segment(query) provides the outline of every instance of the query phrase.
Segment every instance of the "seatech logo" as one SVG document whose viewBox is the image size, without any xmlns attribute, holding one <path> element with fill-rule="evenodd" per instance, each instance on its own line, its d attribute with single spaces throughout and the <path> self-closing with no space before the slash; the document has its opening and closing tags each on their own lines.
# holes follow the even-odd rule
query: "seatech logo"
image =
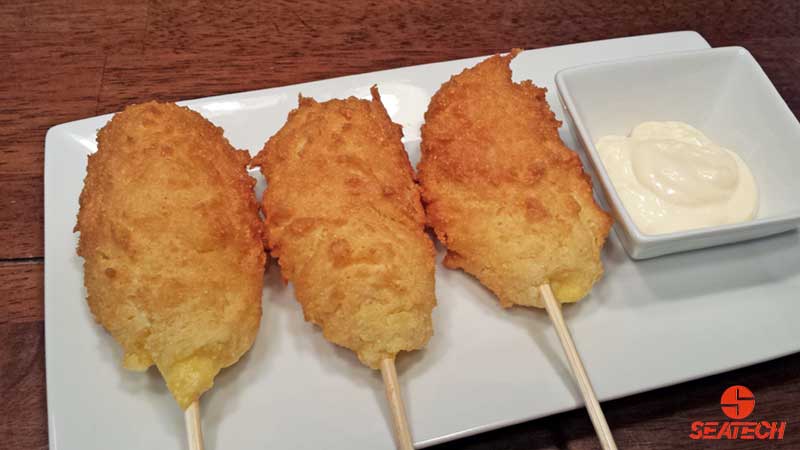
<svg viewBox="0 0 800 450">
<path fill-rule="evenodd" d="M 737 385 L 730 387 L 723 392 L 720 403 L 723 413 L 734 421 L 698 421 L 692 422 L 689 437 L 695 440 L 719 440 L 723 439 L 734 440 L 782 440 L 786 427 L 786 421 L 743 421 L 753 412 L 755 405 L 755 396 L 746 386 Z"/>
<path fill-rule="evenodd" d="M 752 413 L 755 405 L 755 399 L 753 394 L 747 387 L 741 386 L 731 386 L 723 392 L 721 399 L 721 407 L 723 412 L 731 419 L 744 419 Z"/>
</svg>

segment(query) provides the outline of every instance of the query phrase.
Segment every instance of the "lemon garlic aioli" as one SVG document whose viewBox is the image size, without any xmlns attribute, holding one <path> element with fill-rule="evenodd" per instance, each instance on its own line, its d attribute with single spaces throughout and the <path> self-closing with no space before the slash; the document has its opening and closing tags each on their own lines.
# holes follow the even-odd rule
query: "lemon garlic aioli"
<svg viewBox="0 0 800 450">
<path fill-rule="evenodd" d="M 630 136 L 605 136 L 598 141 L 596 146 L 608 174 L 621 200 L 639 230 L 646 234 L 660 234 L 746 221 L 754 217 L 758 207 L 758 189 L 749 168 L 737 154 L 715 144 L 700 131 L 683 122 L 645 122 L 635 127 Z"/>
</svg>

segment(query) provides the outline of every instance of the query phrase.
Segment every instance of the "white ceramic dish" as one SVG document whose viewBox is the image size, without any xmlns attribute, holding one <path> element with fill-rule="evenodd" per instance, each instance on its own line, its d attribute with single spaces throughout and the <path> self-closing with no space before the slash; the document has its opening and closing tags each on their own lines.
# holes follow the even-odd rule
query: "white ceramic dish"
<svg viewBox="0 0 800 450">
<path fill-rule="evenodd" d="M 800 350 L 800 303 L 795 300 L 800 281 L 800 244 L 796 233 L 636 263 L 627 257 L 613 233 L 604 252 L 606 275 L 583 302 L 565 308 L 565 315 L 601 399 L 610 399 L 770 359 Z M 107 115 L 57 126 L 47 134 L 45 166 L 45 334 L 50 445 L 52 450 L 128 450 L 185 448 L 182 414 L 154 370 L 142 375 L 121 369 L 119 349 L 107 333 L 94 323 L 85 304 L 81 264 L 74 252 L 77 238 L 73 231 L 87 155 L 96 149 L 95 133 L 111 117 Z M 433 317 L 436 333 L 426 350 L 400 356 L 398 366 L 414 439 L 420 447 L 574 408 L 581 404 L 553 330 L 544 312 L 526 309 L 501 310 L 493 296 L 466 274 L 437 267 L 437 306 Z M 201 398 L 207 449 L 282 449 L 370 450 L 391 449 L 393 445 L 380 375 L 363 367 L 349 351 L 330 345 L 312 325 L 306 323 L 289 287 L 283 287 L 275 265 L 266 276 L 263 322 L 254 347 L 240 362 L 220 374 L 213 389 Z M 299 92 L 321 99 L 368 94 L 368 86 L 377 82 L 392 118 L 405 126 L 406 145 L 414 163 L 418 157 L 419 126 L 430 95 L 453 74 L 483 59 L 475 58 L 185 102 L 224 128 L 233 145 L 255 152 L 282 125 Z M 560 69 L 583 63 L 709 47 L 697 33 L 686 32 L 621 39 L 530 51 L 520 54 L 512 64 L 515 80 L 530 79 L 551 89 L 547 97 L 559 117 L 563 116 L 553 89 L 553 75 Z M 568 146 L 578 148 L 567 126 L 561 132 Z"/>
<path fill-rule="evenodd" d="M 794 229 L 800 222 L 800 178 L 795 173 L 800 164 L 800 124 L 751 54 L 741 47 L 727 47 L 650 56 L 614 62 L 585 65 L 560 71 L 556 76 L 557 88 L 568 116 L 574 123 L 573 129 L 583 144 L 616 221 L 616 229 L 630 257 L 640 259 L 758 238 Z M 627 135 L 639 122 L 673 120 L 686 122 L 700 129 L 718 144 L 736 151 L 751 168 L 760 190 L 760 205 L 756 219 L 742 223 L 657 235 L 644 234 L 638 229 L 618 196 L 595 147 L 597 140 L 606 135 Z"/>
</svg>

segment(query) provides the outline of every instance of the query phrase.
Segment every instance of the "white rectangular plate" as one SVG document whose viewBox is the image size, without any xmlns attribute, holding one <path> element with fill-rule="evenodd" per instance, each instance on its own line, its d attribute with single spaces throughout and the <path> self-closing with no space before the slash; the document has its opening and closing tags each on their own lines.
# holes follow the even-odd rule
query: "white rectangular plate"
<svg viewBox="0 0 800 450">
<path fill-rule="evenodd" d="M 588 298 L 564 311 L 599 396 L 606 400 L 769 359 L 800 350 L 800 305 L 795 296 L 800 287 L 800 243 L 796 232 L 752 242 L 638 262 L 630 260 L 612 234 L 604 252 L 606 274 Z M 154 369 L 144 374 L 124 371 L 120 366 L 121 350 L 89 315 L 82 283 L 82 262 L 75 254 L 77 236 L 72 233 L 88 154 L 96 149 L 95 133 L 111 116 L 106 115 L 53 127 L 46 137 L 45 182 L 45 313 L 48 408 L 51 449 L 61 450 L 184 449 L 183 416 Z M 551 325 L 542 311 L 518 308 L 506 311 L 470 276 L 438 266 L 436 275 L 438 304 L 433 316 L 436 333 L 426 350 L 400 356 L 398 366 L 415 442 L 421 447 L 578 407 L 581 403 Z M 263 323 L 253 349 L 237 364 L 221 373 L 214 388 L 202 398 L 203 419 L 208 449 L 389 449 L 394 448 L 380 375 L 361 365 L 351 352 L 329 344 L 315 327 L 306 323 L 289 287 L 284 287 L 274 264 L 266 277 Z M 233 145 L 256 153 L 285 120 L 300 93 L 322 100 L 353 95 L 366 97 L 370 85 L 377 83 L 389 113 L 405 128 L 405 144 L 415 165 L 419 155 L 419 129 L 429 98 L 446 79 L 483 59 L 474 58 L 184 102 L 222 127 Z M 515 80 L 529 79 L 550 89 L 547 97 L 560 119 L 564 114 L 555 97 L 554 72 L 573 65 L 672 51 L 709 47 L 697 33 L 683 32 L 603 41 L 523 52 L 512 62 Z M 568 146 L 578 148 L 566 125 L 560 132 Z"/>
</svg>

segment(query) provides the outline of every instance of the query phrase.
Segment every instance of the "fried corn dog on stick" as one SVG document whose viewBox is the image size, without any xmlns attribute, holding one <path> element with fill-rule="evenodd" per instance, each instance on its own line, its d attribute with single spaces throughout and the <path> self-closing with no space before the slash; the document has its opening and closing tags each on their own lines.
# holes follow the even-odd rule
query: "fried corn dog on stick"
<svg viewBox="0 0 800 450">
<path fill-rule="evenodd" d="M 445 82 L 431 100 L 422 129 L 421 160 L 418 169 L 428 219 L 438 238 L 449 249 L 444 264 L 450 268 L 460 268 L 475 276 L 497 296 L 502 306 L 522 305 L 544 307 L 538 287 L 549 283 L 559 302 L 574 302 L 584 297 L 602 273 L 600 252 L 609 231 L 612 219 L 594 202 L 590 179 L 583 171 L 578 155 L 564 146 L 558 135 L 559 124 L 545 100 L 545 90 L 527 81 L 513 84 L 509 64 L 518 51 L 505 56 L 493 56 Z"/>
<path fill-rule="evenodd" d="M 84 279 L 92 314 L 124 348 L 124 368 L 142 372 L 155 363 L 180 407 L 186 409 L 210 388 L 219 369 L 232 365 L 251 347 L 260 323 L 265 254 L 262 243 L 262 226 L 252 188 L 256 181 L 245 172 L 249 153 L 233 149 L 220 130 L 195 112 L 172 104 L 148 103 L 127 107 L 98 132 L 98 151 L 89 157 L 76 230 L 80 232 L 78 254 L 84 258 Z"/>
<path fill-rule="evenodd" d="M 292 282 L 306 320 L 320 326 L 326 339 L 354 351 L 365 365 L 377 370 L 385 359 L 393 360 L 397 352 L 421 349 L 432 335 L 431 312 L 435 305 L 434 288 L 434 252 L 432 243 L 424 231 L 424 214 L 410 164 L 401 142 L 401 126 L 392 123 L 381 102 L 377 89 L 372 87 L 372 101 L 351 98 L 320 103 L 300 96 L 299 107 L 290 113 L 286 124 L 266 144 L 263 150 L 252 160 L 252 165 L 259 166 L 267 181 L 263 202 L 269 249 L 278 260 L 284 279 Z"/>
<path fill-rule="evenodd" d="M 519 50 L 505 56 L 494 56 L 453 77 L 440 88 L 431 101 L 422 130 L 422 158 L 418 168 L 428 219 L 440 240 L 449 250 L 444 264 L 451 268 L 461 268 L 472 274 L 496 294 L 502 306 L 522 305 L 545 308 L 553 323 L 603 449 L 616 450 L 616 445 L 570 333 L 563 319 L 559 302 L 574 302 L 584 297 L 602 274 L 600 252 L 611 226 L 611 218 L 594 202 L 590 178 L 584 173 L 578 156 L 563 145 L 558 134 L 559 123 L 546 102 L 544 90 L 527 81 L 513 84 L 509 64 Z"/>
</svg>

